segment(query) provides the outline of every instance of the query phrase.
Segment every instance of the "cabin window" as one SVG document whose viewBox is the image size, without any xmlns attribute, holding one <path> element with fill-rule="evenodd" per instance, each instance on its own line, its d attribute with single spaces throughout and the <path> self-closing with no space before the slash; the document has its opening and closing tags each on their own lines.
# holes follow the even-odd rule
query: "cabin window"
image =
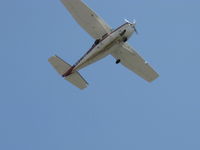
<svg viewBox="0 0 200 150">
<path fill-rule="evenodd" d="M 102 38 L 103 39 L 107 37 L 108 33 L 107 33 L 103 35 Z"/>
</svg>

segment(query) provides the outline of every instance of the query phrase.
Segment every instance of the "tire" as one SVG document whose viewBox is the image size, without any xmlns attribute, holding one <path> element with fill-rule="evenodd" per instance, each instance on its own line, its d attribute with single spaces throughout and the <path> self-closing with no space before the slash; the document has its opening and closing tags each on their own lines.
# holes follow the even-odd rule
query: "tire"
<svg viewBox="0 0 200 150">
<path fill-rule="evenodd" d="M 96 45 L 100 43 L 100 39 L 98 39 L 93 43 Z"/>
<path fill-rule="evenodd" d="M 116 64 L 118 64 L 122 61 L 119 59 L 118 59 L 116 60 Z"/>
<path fill-rule="evenodd" d="M 123 36 L 126 32 L 126 30 L 122 30 L 124 31 L 120 33 L 120 36 Z"/>
<path fill-rule="evenodd" d="M 126 37 L 125 37 L 123 38 L 123 42 L 125 42 L 129 39 Z"/>
</svg>

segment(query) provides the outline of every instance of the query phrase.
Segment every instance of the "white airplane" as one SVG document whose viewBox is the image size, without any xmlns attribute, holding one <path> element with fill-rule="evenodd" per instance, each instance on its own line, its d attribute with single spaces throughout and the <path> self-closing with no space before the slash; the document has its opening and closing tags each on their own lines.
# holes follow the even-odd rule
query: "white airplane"
<svg viewBox="0 0 200 150">
<path fill-rule="evenodd" d="M 75 64 L 71 66 L 63 60 L 57 56 L 53 56 L 48 60 L 51 64 L 63 78 L 67 80 L 77 87 L 83 89 L 87 87 L 88 83 L 84 79 L 77 71 L 105 57 L 110 54 L 116 59 L 116 64 L 120 63 L 147 81 L 150 82 L 154 80 L 159 76 L 150 66 L 147 62 L 140 57 L 134 49 L 130 47 L 127 41 L 135 31 L 137 34 L 137 31 L 135 27 L 136 23 L 134 22 L 132 23 L 126 20 L 126 22 L 115 30 L 113 30 L 93 11 L 85 4 L 80 0 L 61 0 L 64 5 L 68 10 L 74 18 L 95 40 L 95 41 L 91 48 L 87 51 L 85 55 L 78 60 Z"/>
</svg>

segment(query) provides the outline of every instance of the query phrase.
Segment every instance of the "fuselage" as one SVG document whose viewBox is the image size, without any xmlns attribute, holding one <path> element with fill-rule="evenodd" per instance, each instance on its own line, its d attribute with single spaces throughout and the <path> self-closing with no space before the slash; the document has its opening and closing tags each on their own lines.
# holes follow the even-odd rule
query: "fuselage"
<svg viewBox="0 0 200 150">
<path fill-rule="evenodd" d="M 97 39 L 95 42 L 86 54 L 82 57 L 73 65 L 71 69 L 66 72 L 65 75 L 66 76 L 72 73 L 75 71 L 79 70 L 101 59 L 105 57 L 115 50 L 115 46 L 119 45 L 117 44 L 122 44 L 128 40 L 135 30 L 134 29 L 134 25 L 136 24 L 132 24 L 127 22 L 111 32 L 112 33 L 108 33 L 101 38 L 102 39 Z"/>
</svg>

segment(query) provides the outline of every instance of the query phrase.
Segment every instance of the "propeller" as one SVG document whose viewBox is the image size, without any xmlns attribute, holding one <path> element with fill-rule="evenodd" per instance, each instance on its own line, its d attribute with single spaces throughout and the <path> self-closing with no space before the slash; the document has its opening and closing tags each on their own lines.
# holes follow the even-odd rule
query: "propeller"
<svg viewBox="0 0 200 150">
<path fill-rule="evenodd" d="M 131 23 L 129 20 L 125 19 L 124 18 L 125 22 L 130 23 Z"/>
<path fill-rule="evenodd" d="M 138 31 L 135 26 L 133 26 L 135 33 L 138 34 Z"/>
<path fill-rule="evenodd" d="M 125 19 L 124 18 L 125 22 L 132 24 L 134 29 L 135 33 L 138 34 L 138 31 L 135 26 L 136 24 L 136 20 L 134 18 L 133 22 L 128 21 L 130 20 Z"/>
</svg>

